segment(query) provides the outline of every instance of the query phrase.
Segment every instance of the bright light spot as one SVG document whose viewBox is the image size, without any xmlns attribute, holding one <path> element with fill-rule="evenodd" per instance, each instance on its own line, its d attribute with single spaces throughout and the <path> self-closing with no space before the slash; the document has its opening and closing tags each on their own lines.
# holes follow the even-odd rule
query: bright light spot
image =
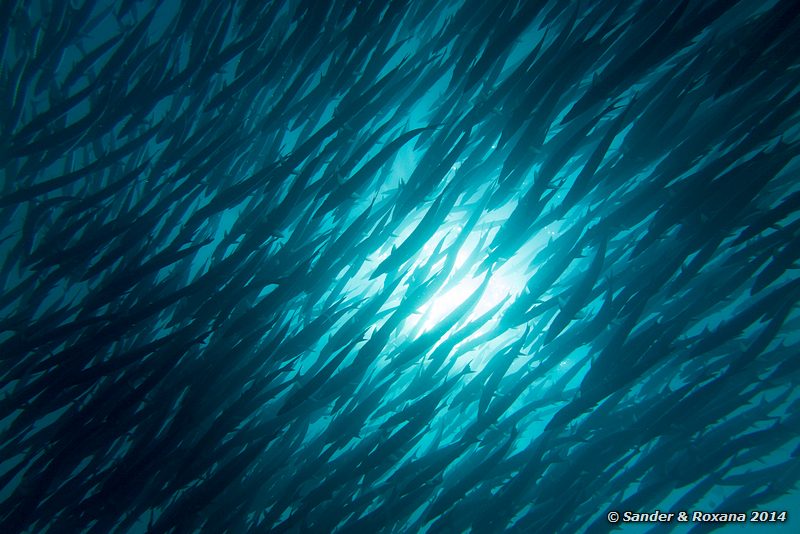
<svg viewBox="0 0 800 534">
<path fill-rule="evenodd" d="M 416 338 L 440 325 L 479 289 L 486 279 L 486 261 L 489 256 L 489 248 L 503 223 L 515 208 L 513 201 L 494 210 L 481 213 L 468 235 L 464 235 L 464 226 L 481 200 L 485 191 L 461 200 L 460 205 L 453 209 L 435 232 L 401 268 L 399 274 L 403 279 L 381 310 L 384 317 L 424 280 L 432 280 L 445 269 L 448 278 L 440 288 L 403 319 L 396 343 Z M 530 262 L 551 237 L 552 228 L 548 227 L 527 241 L 513 257 L 494 264 L 483 292 L 469 312 L 460 316 L 438 340 L 436 345 L 495 308 L 494 315 L 490 317 L 464 340 L 477 339 L 498 326 L 498 322 L 507 308 L 523 290 L 531 274 Z M 420 209 L 408 217 L 395 231 L 391 238 L 368 256 L 352 283 L 353 291 L 377 293 L 383 289 L 386 278 L 382 276 L 370 279 L 373 272 L 391 253 L 393 245 L 399 247 L 417 226 L 428 210 Z M 455 372 L 467 363 L 477 372 L 496 349 L 523 334 L 520 328 L 502 330 L 496 337 L 482 341 L 477 347 L 470 346 L 466 353 L 455 349 L 450 356 L 458 359 Z"/>
<path fill-rule="evenodd" d="M 457 253 L 456 258 L 454 262 L 455 269 L 460 269 L 464 264 L 467 259 L 471 254 L 471 250 L 462 247 Z"/>
<path fill-rule="evenodd" d="M 429 331 L 446 318 L 477 291 L 483 282 L 485 273 L 476 277 L 469 275 L 455 283 L 451 281 L 439 292 L 420 308 L 419 312 L 421 316 L 421 332 Z M 519 292 L 519 284 L 511 278 L 500 273 L 493 273 L 490 278 L 485 290 L 466 319 L 472 321 L 483 315 L 509 296 Z"/>
</svg>

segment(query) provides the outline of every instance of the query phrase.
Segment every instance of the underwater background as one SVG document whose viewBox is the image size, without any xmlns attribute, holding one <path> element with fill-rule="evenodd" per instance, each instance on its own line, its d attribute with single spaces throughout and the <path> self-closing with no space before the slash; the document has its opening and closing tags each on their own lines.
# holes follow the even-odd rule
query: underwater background
<svg viewBox="0 0 800 534">
<path fill-rule="evenodd" d="M 800 380 L 800 177 L 800 3 L 785 1 L 357 1 L 2 1 L 0 150 L 0 532 L 608 532 L 799 529 Z M 624 513 L 673 512 L 677 518 L 650 520 Z"/>
</svg>

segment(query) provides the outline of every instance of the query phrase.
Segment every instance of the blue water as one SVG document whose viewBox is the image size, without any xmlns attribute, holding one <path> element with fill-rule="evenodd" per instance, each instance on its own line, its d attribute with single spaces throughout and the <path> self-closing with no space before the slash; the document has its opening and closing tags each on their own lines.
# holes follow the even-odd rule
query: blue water
<svg viewBox="0 0 800 534">
<path fill-rule="evenodd" d="M 798 500 L 798 248 L 798 19 L 792 2 L 488 3 L 466 0 L 454 2 L 164 2 L 8 3 L 10 25 L 2 38 L 2 137 L 0 144 L 0 391 L 0 523 L 7 532 L 417 532 L 576 532 L 733 529 L 757 527 L 718 523 L 612 524 L 608 512 L 789 512 L 773 526 L 791 531 Z"/>
</svg>

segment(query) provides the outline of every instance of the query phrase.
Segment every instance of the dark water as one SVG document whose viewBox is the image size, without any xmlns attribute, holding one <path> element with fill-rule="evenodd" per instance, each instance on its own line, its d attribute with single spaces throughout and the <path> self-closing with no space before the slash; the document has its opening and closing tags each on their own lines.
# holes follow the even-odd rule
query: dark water
<svg viewBox="0 0 800 534">
<path fill-rule="evenodd" d="M 3 2 L 0 174 L 0 531 L 5 532 L 602 532 L 614 529 L 609 512 L 673 512 L 673 520 L 624 525 L 625 531 L 745 529 L 720 515 L 693 522 L 692 512 L 778 512 L 755 517 L 778 523 L 761 528 L 796 531 L 798 452 L 800 193 L 798 182 L 800 75 L 800 11 L 796 2 L 480 2 L 247 2 Z"/>
</svg>

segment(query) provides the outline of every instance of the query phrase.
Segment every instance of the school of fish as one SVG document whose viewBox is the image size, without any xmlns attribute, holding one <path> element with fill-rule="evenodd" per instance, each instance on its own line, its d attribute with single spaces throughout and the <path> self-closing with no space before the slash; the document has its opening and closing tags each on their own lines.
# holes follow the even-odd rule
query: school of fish
<svg viewBox="0 0 800 534">
<path fill-rule="evenodd" d="M 368 532 L 608 532 L 608 512 L 779 510 L 800 502 L 800 177 L 800 4 L 791 0 L 382 1 L 10 0 L 0 2 L 0 107 L 0 529 L 3 533 Z M 652 524 L 653 531 L 707 532 L 724 522 Z"/>
</svg>

